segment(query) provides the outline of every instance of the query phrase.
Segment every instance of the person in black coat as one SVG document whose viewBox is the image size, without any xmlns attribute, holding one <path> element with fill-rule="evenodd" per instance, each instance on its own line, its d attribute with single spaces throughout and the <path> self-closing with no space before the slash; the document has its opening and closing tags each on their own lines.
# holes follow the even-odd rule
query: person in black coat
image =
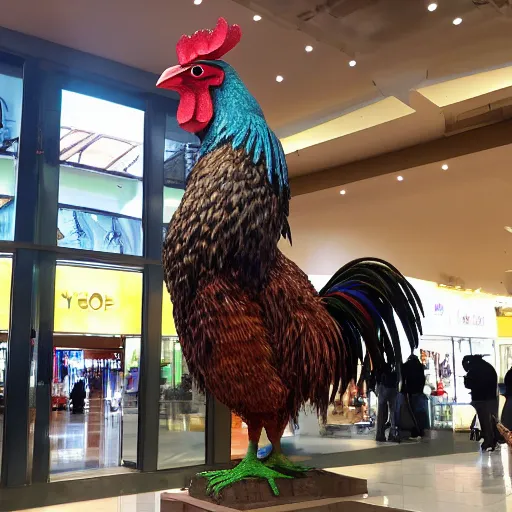
<svg viewBox="0 0 512 512">
<path fill-rule="evenodd" d="M 496 427 L 496 422 L 495 420 L 498 416 L 498 399 L 497 388 L 498 380 L 496 371 L 492 365 L 485 361 L 481 355 L 470 355 L 463 358 L 462 365 L 467 374 L 464 378 L 465 387 L 470 390 L 472 398 L 472 404 L 476 411 L 480 423 L 481 433 L 484 440 L 481 448 L 484 450 L 493 451 L 496 447 L 500 437 Z"/>
<path fill-rule="evenodd" d="M 84 412 L 85 401 L 86 395 L 85 382 L 81 379 L 74 384 L 70 397 L 73 407 L 73 414 L 82 413 Z"/>
<path fill-rule="evenodd" d="M 504 396 L 506 400 L 502 411 L 501 418 L 501 422 L 507 429 L 512 430 L 512 367 L 507 372 L 504 379 L 505 389 Z"/>
<path fill-rule="evenodd" d="M 424 393 L 426 380 L 423 365 L 416 355 L 412 354 L 403 365 L 402 370 L 402 376 L 403 382 L 402 389 L 402 393 L 407 397 L 416 425 L 411 432 L 411 437 L 423 437 L 425 433 L 425 429 L 429 428 L 428 407 L 428 400 Z"/>
</svg>

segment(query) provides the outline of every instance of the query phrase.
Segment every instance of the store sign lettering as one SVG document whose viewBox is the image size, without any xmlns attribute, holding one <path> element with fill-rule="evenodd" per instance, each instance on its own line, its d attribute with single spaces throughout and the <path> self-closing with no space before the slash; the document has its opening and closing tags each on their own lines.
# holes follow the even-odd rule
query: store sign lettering
<svg viewBox="0 0 512 512">
<path fill-rule="evenodd" d="M 84 310 L 103 311 L 107 311 L 115 305 L 114 299 L 106 294 L 102 294 L 97 292 L 90 294 L 87 292 L 75 292 L 71 293 L 67 291 L 61 294 L 62 298 L 66 301 L 68 311 L 76 307 Z"/>
<path fill-rule="evenodd" d="M 444 314 L 444 308 L 443 304 L 439 303 L 436 303 L 434 306 L 434 315 L 441 316 Z"/>
<path fill-rule="evenodd" d="M 481 327 L 485 326 L 485 317 L 478 315 L 474 315 L 464 314 L 459 317 L 459 321 L 464 325 L 469 325 L 474 326 Z"/>
</svg>

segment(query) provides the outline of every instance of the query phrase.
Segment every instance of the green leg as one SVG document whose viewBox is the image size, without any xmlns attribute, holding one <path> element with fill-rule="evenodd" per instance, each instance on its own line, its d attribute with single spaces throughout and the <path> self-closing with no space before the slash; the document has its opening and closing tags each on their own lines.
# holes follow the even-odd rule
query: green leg
<svg viewBox="0 0 512 512">
<path fill-rule="evenodd" d="M 274 479 L 279 478 L 291 478 L 290 476 L 284 475 L 265 465 L 257 459 L 257 443 L 250 442 L 247 454 L 241 462 L 233 469 L 206 472 L 199 474 L 208 480 L 207 491 L 217 496 L 225 488 L 237 482 L 251 478 L 259 478 L 267 480 L 275 496 L 279 496 L 279 491 Z"/>
<path fill-rule="evenodd" d="M 305 467 L 298 464 L 293 463 L 290 459 L 283 454 L 279 446 L 277 450 L 274 448 L 272 452 L 268 458 L 264 461 L 264 465 L 276 471 L 291 475 L 296 474 L 302 474 L 308 472 L 313 468 Z"/>
</svg>

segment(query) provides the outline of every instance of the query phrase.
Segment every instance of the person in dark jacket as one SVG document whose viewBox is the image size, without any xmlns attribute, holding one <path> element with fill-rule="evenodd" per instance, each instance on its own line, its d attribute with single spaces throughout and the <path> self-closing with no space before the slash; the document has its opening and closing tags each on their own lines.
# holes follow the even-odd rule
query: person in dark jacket
<svg viewBox="0 0 512 512">
<path fill-rule="evenodd" d="M 506 400 L 502 411 L 501 418 L 501 422 L 507 429 L 512 430 L 512 367 L 507 372 L 504 379 L 505 389 L 504 396 Z"/>
<path fill-rule="evenodd" d="M 425 433 L 425 429 L 429 428 L 428 409 L 428 400 L 424 393 L 426 380 L 423 365 L 417 356 L 412 354 L 403 365 L 402 374 L 403 383 L 402 388 L 402 393 L 407 397 L 416 425 L 411 432 L 411 437 L 423 437 Z"/>
<path fill-rule="evenodd" d="M 377 387 L 378 405 L 376 433 L 376 441 L 381 442 L 385 442 L 386 438 L 385 434 L 388 418 L 390 423 L 390 430 L 388 438 L 389 441 L 399 441 L 398 430 L 396 424 L 396 407 L 398 391 L 398 379 L 397 372 L 387 363 L 381 374 L 377 376 Z"/>
<path fill-rule="evenodd" d="M 498 400 L 497 387 L 498 381 L 496 371 L 492 365 L 485 361 L 481 355 L 470 355 L 463 358 L 462 365 L 467 374 L 464 378 L 465 387 L 470 390 L 472 398 L 472 404 L 476 411 L 480 423 L 481 433 L 484 440 L 481 449 L 487 451 L 492 451 L 496 448 L 499 438 L 499 434 L 496 427 L 496 422 L 494 418 L 498 418 Z"/>
<path fill-rule="evenodd" d="M 70 395 L 70 398 L 72 402 L 73 408 L 73 414 L 84 413 L 85 400 L 86 396 L 85 382 L 80 378 L 75 384 Z"/>
</svg>

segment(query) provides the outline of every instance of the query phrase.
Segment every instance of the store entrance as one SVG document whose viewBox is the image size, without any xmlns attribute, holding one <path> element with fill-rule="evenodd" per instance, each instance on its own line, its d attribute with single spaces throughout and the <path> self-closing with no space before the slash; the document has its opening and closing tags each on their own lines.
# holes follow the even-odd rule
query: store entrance
<svg viewBox="0 0 512 512">
<path fill-rule="evenodd" d="M 52 409 L 50 426 L 51 474 L 56 475 L 64 473 L 124 466 L 136 467 L 136 452 L 138 409 L 138 370 L 140 338 L 127 338 L 123 336 L 55 335 L 53 357 Z"/>
</svg>

